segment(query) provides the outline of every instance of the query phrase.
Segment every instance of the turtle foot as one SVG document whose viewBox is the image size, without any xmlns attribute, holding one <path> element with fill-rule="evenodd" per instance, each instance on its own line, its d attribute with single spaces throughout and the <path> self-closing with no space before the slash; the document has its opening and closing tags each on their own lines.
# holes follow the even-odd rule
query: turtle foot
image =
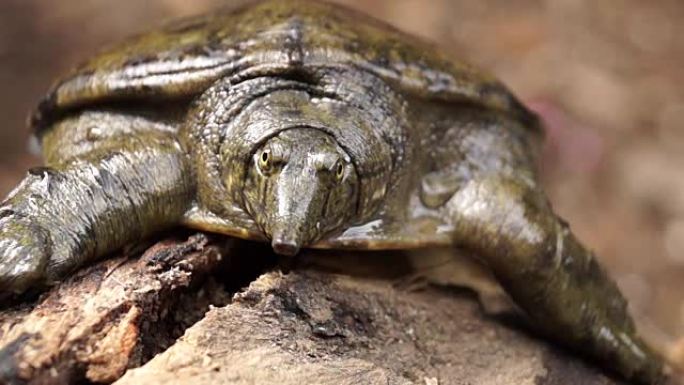
<svg viewBox="0 0 684 385">
<path fill-rule="evenodd" d="M 23 293 L 29 289 L 45 284 L 45 274 L 51 249 L 51 242 L 48 233 L 29 219 L 10 211 L 0 218 L 0 300 Z"/>
</svg>

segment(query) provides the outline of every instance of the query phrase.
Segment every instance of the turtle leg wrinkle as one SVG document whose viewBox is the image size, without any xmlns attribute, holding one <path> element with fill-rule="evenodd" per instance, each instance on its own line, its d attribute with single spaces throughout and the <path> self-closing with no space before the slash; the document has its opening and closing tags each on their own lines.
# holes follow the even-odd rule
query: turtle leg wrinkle
<svg viewBox="0 0 684 385">
<path fill-rule="evenodd" d="M 579 242 L 565 222 L 554 214 L 543 192 L 525 182 L 506 176 L 494 175 L 476 177 L 463 185 L 453 196 L 445 207 L 454 227 L 455 242 L 476 252 L 491 268 L 495 275 L 515 301 L 541 330 L 553 338 L 604 361 L 626 377 L 646 384 L 655 383 L 662 377 L 661 360 L 642 341 L 636 334 L 635 327 L 627 311 L 627 304 L 616 285 L 598 264 L 594 255 Z"/>
<path fill-rule="evenodd" d="M 188 207 L 191 200 L 193 185 L 190 180 L 185 157 L 173 139 L 149 135 L 140 135 L 124 140 L 109 139 L 98 146 L 98 150 L 79 155 L 66 163 L 31 169 L 26 177 L 0 206 L 0 298 L 53 282 L 84 263 L 178 222 Z"/>
</svg>

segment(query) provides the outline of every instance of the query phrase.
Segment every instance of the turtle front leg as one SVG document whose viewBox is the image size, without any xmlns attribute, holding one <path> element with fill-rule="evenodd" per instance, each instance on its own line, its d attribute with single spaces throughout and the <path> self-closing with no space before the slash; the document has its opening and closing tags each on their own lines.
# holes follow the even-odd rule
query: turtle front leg
<svg viewBox="0 0 684 385">
<path fill-rule="evenodd" d="M 65 164 L 32 169 L 21 183 L 0 206 L 0 297 L 53 282 L 84 263 L 178 222 L 188 207 L 193 193 L 193 186 L 185 157 L 173 140 L 143 137 L 126 141 L 125 146 L 103 143 L 98 150 L 78 157 Z"/>
<path fill-rule="evenodd" d="M 491 268 L 497 278 L 518 305 L 522 307 L 534 324 L 550 337 L 605 362 L 627 378 L 646 384 L 657 383 L 662 375 L 661 359 L 650 350 L 636 334 L 635 327 L 627 311 L 627 304 L 616 285 L 598 264 L 593 254 L 582 245 L 572 233 L 566 223 L 555 215 L 543 193 L 527 182 L 510 177 L 493 175 L 479 177 L 464 184 L 449 201 L 445 209 L 455 229 L 454 234 L 457 243 L 477 252 Z"/>
</svg>

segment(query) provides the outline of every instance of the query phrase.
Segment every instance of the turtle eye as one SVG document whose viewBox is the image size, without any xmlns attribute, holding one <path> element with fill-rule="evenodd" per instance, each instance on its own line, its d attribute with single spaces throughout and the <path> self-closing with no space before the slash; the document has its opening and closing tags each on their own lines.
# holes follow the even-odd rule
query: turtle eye
<svg viewBox="0 0 684 385">
<path fill-rule="evenodd" d="M 264 150 L 259 154 L 258 159 L 258 165 L 261 171 L 266 172 L 270 171 L 272 161 L 271 158 L 271 154 L 269 150 Z"/>
<path fill-rule="evenodd" d="M 344 175 L 344 166 L 342 163 L 338 161 L 335 167 L 335 176 L 337 181 L 341 181 Z"/>
</svg>

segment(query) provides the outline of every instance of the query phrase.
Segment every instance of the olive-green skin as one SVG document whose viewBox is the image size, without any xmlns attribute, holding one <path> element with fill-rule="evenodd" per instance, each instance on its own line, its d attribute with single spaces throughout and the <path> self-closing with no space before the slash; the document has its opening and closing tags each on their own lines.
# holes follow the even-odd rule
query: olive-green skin
<svg viewBox="0 0 684 385">
<path fill-rule="evenodd" d="M 660 359 L 638 338 L 621 293 L 592 255 L 553 212 L 538 182 L 535 166 L 542 131 L 537 119 L 498 81 L 474 68 L 451 59 L 429 45 L 366 16 L 328 4 L 296 1 L 265 1 L 237 11 L 223 12 L 184 21 L 133 39 L 90 60 L 52 88 L 33 116 L 32 123 L 48 167 L 33 170 L 0 207 L 0 289 L 5 293 L 17 293 L 56 281 L 82 264 L 155 232 L 178 224 L 248 239 L 269 240 L 276 252 L 293 255 L 302 247 L 362 249 L 403 249 L 450 245 L 475 251 L 538 328 L 552 338 L 602 361 L 627 378 L 644 384 L 658 382 L 662 371 Z"/>
</svg>

